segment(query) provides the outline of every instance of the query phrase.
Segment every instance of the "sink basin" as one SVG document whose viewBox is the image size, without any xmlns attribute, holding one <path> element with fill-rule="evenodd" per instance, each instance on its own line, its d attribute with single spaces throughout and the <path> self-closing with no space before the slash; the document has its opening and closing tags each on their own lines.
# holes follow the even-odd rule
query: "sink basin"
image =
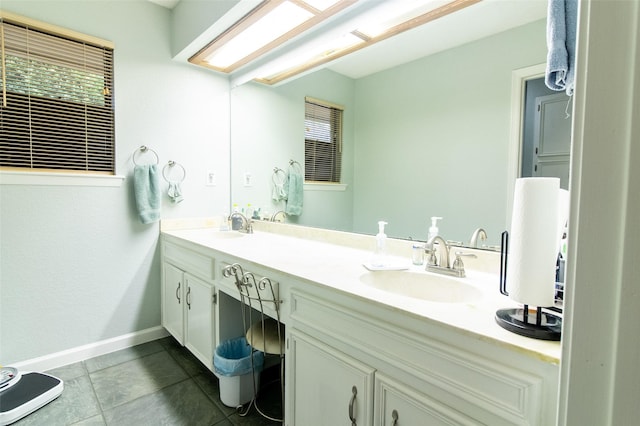
<svg viewBox="0 0 640 426">
<path fill-rule="evenodd" d="M 364 284 L 384 291 L 409 297 L 416 298 L 428 301 L 444 303 L 461 303 L 474 301 L 481 298 L 482 292 L 476 288 L 470 285 L 453 278 L 420 272 L 404 271 L 376 271 L 374 272 L 367 272 L 360 277 L 360 281 Z"/>
</svg>

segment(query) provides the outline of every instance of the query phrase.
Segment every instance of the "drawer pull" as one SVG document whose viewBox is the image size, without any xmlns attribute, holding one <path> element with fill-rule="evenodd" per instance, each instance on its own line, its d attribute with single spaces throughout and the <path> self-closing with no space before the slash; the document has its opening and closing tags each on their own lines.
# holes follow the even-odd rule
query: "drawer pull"
<svg viewBox="0 0 640 426">
<path fill-rule="evenodd" d="M 181 299 L 179 294 L 181 286 L 181 282 L 178 282 L 177 289 L 175 294 L 179 304 L 181 303 Z"/>
<path fill-rule="evenodd" d="M 186 297 L 186 301 L 189 311 L 190 309 L 190 295 L 191 289 L 189 286 L 187 292 Z"/>
<path fill-rule="evenodd" d="M 398 414 L 397 410 L 394 409 L 392 412 L 392 422 L 391 426 L 397 426 L 398 420 Z"/>
<path fill-rule="evenodd" d="M 352 396 L 350 400 L 349 407 L 349 418 L 351 421 L 351 425 L 353 426 L 357 426 L 356 419 L 354 415 L 354 408 L 356 400 L 357 394 L 357 390 L 356 386 L 352 386 Z"/>
</svg>

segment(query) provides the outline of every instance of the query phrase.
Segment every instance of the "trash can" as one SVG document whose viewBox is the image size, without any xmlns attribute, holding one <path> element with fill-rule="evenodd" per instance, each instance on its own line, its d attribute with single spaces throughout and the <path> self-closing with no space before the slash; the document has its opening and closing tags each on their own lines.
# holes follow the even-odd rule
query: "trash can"
<svg viewBox="0 0 640 426">
<path fill-rule="evenodd" d="M 252 347 L 248 344 L 245 337 L 238 338 L 224 341 L 216 348 L 213 361 L 215 374 L 219 378 L 220 398 L 223 404 L 230 407 L 237 407 L 251 401 L 254 395 L 254 378 L 256 385 L 256 390 L 259 385 L 260 373 L 262 370 L 264 362 L 264 353 L 259 351 L 254 351 Z M 253 354 L 253 367 L 252 364 L 252 352 Z"/>
</svg>

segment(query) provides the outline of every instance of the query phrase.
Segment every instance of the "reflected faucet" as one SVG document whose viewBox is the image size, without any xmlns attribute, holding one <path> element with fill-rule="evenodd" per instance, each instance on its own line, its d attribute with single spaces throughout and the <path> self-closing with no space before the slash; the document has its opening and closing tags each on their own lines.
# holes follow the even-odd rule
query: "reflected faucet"
<svg viewBox="0 0 640 426">
<path fill-rule="evenodd" d="M 270 219 L 271 222 L 279 222 L 284 223 L 286 220 L 286 214 L 284 211 L 280 210 L 273 214 Z"/>
<path fill-rule="evenodd" d="M 230 216 L 231 221 L 233 222 L 233 217 L 237 217 L 241 218 L 242 222 L 241 229 L 240 227 L 239 232 L 247 233 L 248 234 L 252 234 L 253 232 L 252 223 L 251 219 L 249 219 L 241 213 L 239 212 L 233 212 Z"/>
<path fill-rule="evenodd" d="M 471 238 L 469 245 L 470 247 L 475 248 L 477 247 L 477 241 L 479 237 L 482 241 L 486 241 L 487 237 L 486 231 L 482 228 L 477 228 L 474 232 Z"/>
</svg>

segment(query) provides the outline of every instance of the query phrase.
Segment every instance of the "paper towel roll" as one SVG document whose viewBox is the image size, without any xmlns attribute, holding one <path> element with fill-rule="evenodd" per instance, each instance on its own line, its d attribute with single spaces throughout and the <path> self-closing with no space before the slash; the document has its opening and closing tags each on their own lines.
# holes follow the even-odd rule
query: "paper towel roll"
<svg viewBox="0 0 640 426">
<path fill-rule="evenodd" d="M 518 302 L 529 305 L 546 307 L 554 305 L 555 285 L 555 269 L 558 251 L 559 178 L 521 178 L 516 180 L 508 255 L 506 284 L 509 297 Z"/>
</svg>

